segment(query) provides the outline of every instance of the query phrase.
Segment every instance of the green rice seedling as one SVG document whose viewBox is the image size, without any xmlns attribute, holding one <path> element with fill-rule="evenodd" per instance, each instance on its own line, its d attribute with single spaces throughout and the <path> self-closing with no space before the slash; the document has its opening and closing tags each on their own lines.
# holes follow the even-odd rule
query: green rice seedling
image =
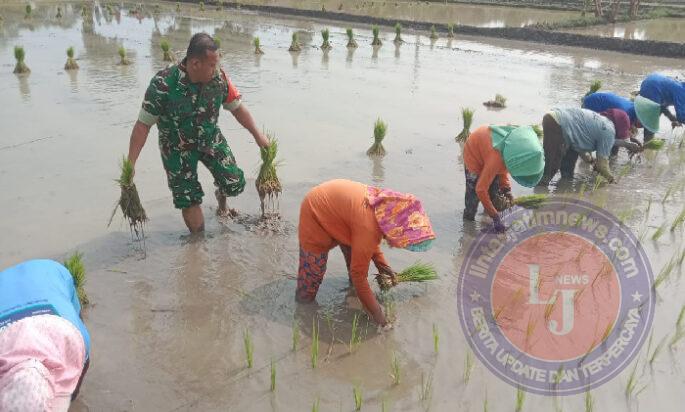
<svg viewBox="0 0 685 412">
<path fill-rule="evenodd" d="M 214 42 L 218 50 L 219 49 L 221 48 L 221 40 L 218 36 L 214 36 L 213 39 Z"/>
<path fill-rule="evenodd" d="M 465 384 L 468 384 L 474 365 L 474 361 L 473 354 L 471 350 L 467 350 L 465 360 L 464 374 L 463 376 Z"/>
<path fill-rule="evenodd" d="M 299 322 L 296 320 L 293 321 L 292 330 L 292 351 L 296 351 L 299 345 L 300 335 Z"/>
<path fill-rule="evenodd" d="M 372 28 L 373 40 L 371 44 L 373 46 L 381 46 L 382 44 L 382 42 L 379 37 L 380 30 L 379 27 L 374 25 Z"/>
<path fill-rule="evenodd" d="M 298 39 L 298 34 L 297 32 L 293 32 L 292 37 L 292 41 L 290 46 L 289 49 L 290 52 L 300 52 L 301 50 L 301 46 Z"/>
<path fill-rule="evenodd" d="M 422 402 L 426 403 L 430 403 L 432 396 L 432 390 L 433 374 L 430 372 L 426 378 L 422 372 L 421 377 L 421 385 L 419 389 L 419 398 Z"/>
<path fill-rule="evenodd" d="M 329 38 L 330 33 L 328 28 L 325 29 L 321 31 L 322 39 L 322 44 L 320 48 L 325 51 L 330 50 L 332 47 L 330 43 Z"/>
<path fill-rule="evenodd" d="M 200 11 L 204 11 L 205 9 L 205 5 L 203 1 L 200 1 L 199 3 L 199 7 Z"/>
<path fill-rule="evenodd" d="M 639 363 L 639 359 L 635 359 L 635 364 L 633 368 L 626 384 L 625 392 L 626 398 L 630 398 L 634 392 L 637 386 L 638 382 L 637 373 L 636 374 Z"/>
<path fill-rule="evenodd" d="M 662 351 L 664 347 L 668 337 L 668 335 L 666 335 L 659 343 L 655 348 L 654 350 L 649 358 L 649 366 L 652 367 L 654 362 L 659 355 Z"/>
<path fill-rule="evenodd" d="M 78 70 L 79 68 L 78 64 L 74 58 L 74 49 L 73 47 L 69 47 L 66 52 L 67 56 L 67 60 L 64 67 L 65 70 Z"/>
<path fill-rule="evenodd" d="M 525 400 L 525 392 L 521 387 L 517 387 L 516 397 L 515 408 L 515 412 L 521 412 L 523 409 L 524 404 Z"/>
<path fill-rule="evenodd" d="M 259 37 L 254 37 L 253 42 L 254 47 L 255 49 L 254 54 L 257 55 L 261 55 L 265 54 L 263 50 L 261 49 L 260 45 L 260 41 Z"/>
<path fill-rule="evenodd" d="M 269 146 L 260 149 L 260 153 L 262 161 L 255 183 L 260 199 L 262 214 L 264 217 L 267 211 L 267 206 L 271 205 L 275 210 L 275 202 L 282 191 L 282 187 L 276 171 L 278 164 L 276 161 L 278 150 L 278 140 L 273 137 L 271 133 L 267 132 L 267 137 L 269 142 Z"/>
<path fill-rule="evenodd" d="M 319 412 L 319 409 L 320 401 L 319 397 L 316 397 L 314 402 L 312 406 L 312 412 Z"/>
<path fill-rule="evenodd" d="M 675 333 L 669 345 L 670 348 L 673 348 L 685 335 L 685 304 L 681 309 L 678 316 L 675 329 Z"/>
<path fill-rule="evenodd" d="M 374 142 L 372 146 L 367 150 L 367 155 L 380 157 L 385 156 L 386 152 L 382 142 L 386 135 L 387 129 L 387 124 L 378 118 L 374 125 L 374 130 L 373 134 Z"/>
<path fill-rule="evenodd" d="M 645 149 L 654 150 L 660 150 L 664 147 L 665 143 L 665 139 L 654 138 L 649 141 L 643 145 L 644 150 Z"/>
<path fill-rule="evenodd" d="M 455 140 L 458 142 L 465 142 L 468 137 L 469 137 L 470 133 L 470 128 L 473 122 L 474 110 L 470 108 L 462 108 L 461 111 L 463 123 L 463 128 L 461 132 L 456 136 Z"/>
<path fill-rule="evenodd" d="M 223 0 L 218 0 L 216 4 L 216 11 L 221 11 L 223 8 Z"/>
<path fill-rule="evenodd" d="M 84 288 L 86 277 L 85 267 L 82 260 L 83 255 L 79 252 L 74 252 L 63 264 L 70 273 L 72 277 L 79 301 L 82 306 L 88 305 L 90 302 Z"/>
<path fill-rule="evenodd" d="M 253 368 L 253 362 L 254 346 L 249 330 L 246 328 L 243 333 L 243 337 L 244 347 L 246 358 L 247 368 Z"/>
<path fill-rule="evenodd" d="M 313 317 L 312 322 L 312 332 L 311 355 L 311 365 L 314 370 L 318 364 L 319 348 L 319 331 L 317 319 Z"/>
<path fill-rule="evenodd" d="M 537 124 L 532 124 L 530 126 L 536 134 L 539 139 L 543 139 L 544 138 L 544 134 L 543 130 L 541 126 Z"/>
<path fill-rule="evenodd" d="M 454 25 L 450 23 L 448 24 L 447 25 L 447 33 L 448 31 L 447 37 L 450 39 L 454 38 Z"/>
<path fill-rule="evenodd" d="M 595 180 L 593 185 L 592 192 L 593 192 L 597 191 L 602 184 L 603 183 L 606 181 L 603 176 L 599 175 L 598 174 L 595 178 Z"/>
<path fill-rule="evenodd" d="M 351 329 L 351 335 L 349 343 L 349 352 L 352 353 L 356 347 L 361 341 L 361 337 L 359 327 L 359 314 L 355 313 L 353 317 Z"/>
<path fill-rule="evenodd" d="M 127 56 L 127 52 L 125 48 L 121 45 L 118 49 L 118 53 L 120 57 L 120 60 L 119 65 L 130 65 L 131 63 Z"/>
<path fill-rule="evenodd" d="M 541 207 L 549 200 L 549 196 L 545 194 L 534 194 L 532 195 L 520 196 L 514 200 L 514 205 L 517 205 L 527 209 L 536 209 Z"/>
<path fill-rule="evenodd" d="M 120 166 L 121 172 L 119 179 L 115 180 L 120 187 L 121 193 L 119 201 L 117 205 L 121 210 L 123 215 L 128 221 L 132 236 L 144 241 L 145 238 L 144 229 L 145 224 L 148 219 L 140 199 L 135 183 L 133 182 L 134 168 L 130 160 L 123 156 Z M 110 225 L 118 207 L 114 208 L 108 226 Z"/>
<path fill-rule="evenodd" d="M 588 96 L 600 90 L 602 86 L 602 81 L 600 80 L 596 80 L 591 83 L 589 91 L 585 94 L 583 98 Z"/>
<path fill-rule="evenodd" d="M 670 231 L 673 232 L 685 222 L 685 207 L 684 207 L 676 218 L 675 218 L 670 227 Z"/>
<path fill-rule="evenodd" d="M 438 277 L 437 270 L 434 265 L 417 261 L 416 263 L 406 268 L 395 276 L 395 280 L 397 283 L 408 282 L 424 282 L 437 279 Z M 375 276 L 381 290 L 387 290 L 394 286 L 391 278 L 384 274 L 379 274 Z"/>
<path fill-rule="evenodd" d="M 585 412 L 593 412 L 594 408 L 594 400 L 591 393 L 589 389 L 585 391 L 584 403 L 585 405 Z"/>
<path fill-rule="evenodd" d="M 354 38 L 354 34 L 352 28 L 347 28 L 346 30 L 346 34 L 348 38 L 347 48 L 356 48 L 359 46 Z"/>
<path fill-rule="evenodd" d="M 654 281 L 653 288 L 655 290 L 669 277 L 673 270 L 676 264 L 677 259 L 672 259 L 664 265 Z"/>
<path fill-rule="evenodd" d="M 61 19 L 63 17 L 62 10 L 61 6 L 58 6 L 56 16 L 57 19 Z"/>
<path fill-rule="evenodd" d="M 87 17 L 88 13 L 88 10 L 86 6 L 84 5 L 81 9 L 81 13 L 82 17 Z"/>
<path fill-rule="evenodd" d="M 163 61 L 169 62 L 173 62 L 175 61 L 175 57 L 171 51 L 170 50 L 170 44 L 168 40 L 163 38 L 160 42 L 160 48 L 162 49 L 163 53 Z"/>
<path fill-rule="evenodd" d="M 181 11 L 181 6 L 180 2 L 177 2 L 176 5 L 176 13 L 180 13 Z"/>
<path fill-rule="evenodd" d="M 432 327 L 432 331 L 434 351 L 437 354 L 439 351 L 439 339 L 440 341 L 439 330 L 437 324 L 433 324 Z"/>
<path fill-rule="evenodd" d="M 387 399 L 385 398 L 382 399 L 381 408 L 381 412 L 387 412 Z"/>
<path fill-rule="evenodd" d="M 271 392 L 274 392 L 276 388 L 276 367 L 274 362 L 271 358 L 270 365 L 270 388 Z"/>
<path fill-rule="evenodd" d="M 404 42 L 404 41 L 401 36 L 402 27 L 400 23 L 398 21 L 395 25 L 395 34 L 394 43 L 399 45 L 400 44 Z"/>
<path fill-rule="evenodd" d="M 24 18 L 26 19 L 30 19 L 32 15 L 32 6 L 29 4 L 28 3 L 25 7 L 25 14 Z"/>
<path fill-rule="evenodd" d="M 394 385 L 399 385 L 401 381 L 401 368 L 399 360 L 396 353 L 393 351 L 391 362 L 390 376 Z"/>
<path fill-rule="evenodd" d="M 674 187 L 674 185 L 670 185 L 662 198 L 662 199 L 661 203 L 664 204 L 668 199 L 671 195 L 673 191 Z"/>
<path fill-rule="evenodd" d="M 483 402 L 483 412 L 489 412 L 488 403 L 487 391 L 486 390 L 485 396 Z"/>
<path fill-rule="evenodd" d="M 358 383 L 354 385 L 353 389 L 353 393 L 355 405 L 355 411 L 360 411 L 363 403 L 363 395 L 361 387 L 362 386 Z"/>
<path fill-rule="evenodd" d="M 438 39 L 438 35 L 436 29 L 434 25 L 432 25 L 430 29 L 431 34 L 430 35 L 430 39 L 432 40 L 436 40 Z"/>
<path fill-rule="evenodd" d="M 14 46 L 14 55 L 16 60 L 16 64 L 13 73 L 17 74 L 21 74 L 30 73 L 30 69 L 28 67 L 25 63 L 25 49 L 21 46 Z"/>
</svg>

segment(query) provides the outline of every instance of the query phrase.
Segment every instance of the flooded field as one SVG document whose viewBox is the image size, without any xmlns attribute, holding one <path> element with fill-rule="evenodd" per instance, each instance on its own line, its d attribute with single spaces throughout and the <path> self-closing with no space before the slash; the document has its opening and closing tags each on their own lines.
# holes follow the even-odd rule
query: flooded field
<svg viewBox="0 0 685 412">
<path fill-rule="evenodd" d="M 628 39 L 645 40 L 658 40 L 682 43 L 685 39 L 685 18 L 662 18 L 660 19 L 655 19 L 624 23 L 620 23 L 609 25 L 594 26 L 585 28 L 565 30 L 568 32 Z"/>
<path fill-rule="evenodd" d="M 353 386 L 361 389 L 365 410 L 414 411 L 484 411 L 514 411 L 517 390 L 497 378 L 476 360 L 469 380 L 463 378 L 470 351 L 457 317 L 456 284 L 465 251 L 483 224 L 465 225 L 462 220 L 464 180 L 461 150 L 453 138 L 461 130 L 460 108 L 476 108 L 474 124 L 537 124 L 553 106 L 576 106 L 592 80 L 602 79 L 605 89 L 628 95 L 648 72 L 683 73 L 682 61 L 470 37 L 430 40 L 427 33 L 404 32 L 406 43 L 396 48 L 389 29 L 382 29 L 383 47 L 372 49 L 370 27 L 353 26 L 360 48 L 348 52 L 344 28 L 336 23 L 208 9 L 163 3 L 158 13 L 149 5 L 141 16 L 130 16 L 128 3 L 113 17 L 96 1 L 93 13 L 82 17 L 79 3 L 36 2 L 32 18 L 24 19 L 24 2 L 0 5 L 0 95 L 3 132 L 0 141 L 0 268 L 34 257 L 62 258 L 76 249 L 84 252 L 89 277 L 86 287 L 92 303 L 84 317 L 93 337 L 92 365 L 72 411 L 304 411 L 319 398 L 321 411 L 354 410 Z M 236 220 L 217 220 L 209 173 L 201 168 L 207 231 L 203 239 L 189 239 L 179 213 L 173 208 L 153 131 L 137 165 L 136 181 L 149 217 L 146 258 L 133 247 L 127 225 L 117 217 L 109 229 L 106 225 L 119 193 L 114 181 L 149 79 L 164 66 L 159 40 L 167 38 L 178 58 L 184 55 L 190 35 L 203 30 L 221 38 L 222 62 L 258 122 L 280 139 L 280 176 L 284 190 L 279 202 L 282 218 L 275 232 L 260 229 L 259 202 L 254 183 L 260 155 L 250 136 L 225 112 L 218 121 L 249 181 L 245 193 L 230 203 L 242 213 Z M 400 285 L 390 293 L 397 317 L 394 330 L 381 334 L 362 316 L 362 342 L 350 352 L 351 322 L 362 306 L 349 288 L 342 256 L 334 250 L 315 306 L 296 305 L 294 297 L 298 250 L 296 227 L 300 200 L 312 186 L 331 178 L 347 178 L 416 194 L 422 199 L 438 236 L 434 249 L 419 257 L 438 266 L 441 279 L 426 285 Z M 685 150 L 679 146 L 683 130 L 673 131 L 662 118 L 663 137 L 674 145 L 630 161 L 623 152 L 613 166 L 621 181 L 590 191 L 595 179 L 587 166 L 579 165 L 577 181 L 550 186 L 553 192 L 584 197 L 618 215 L 642 240 L 656 275 L 681 249 L 684 231 L 668 229 L 681 211 L 685 193 Z M 638 398 L 626 399 L 625 392 L 632 365 L 612 381 L 592 391 L 595 411 L 681 410 L 685 397 L 683 342 L 654 355 L 657 342 L 671 340 L 683 301 L 681 270 L 677 268 L 658 291 L 652 349 L 645 347 L 638 358 Z M 523 411 L 586 411 L 584 394 L 553 399 L 527 393 Z M 377 116 L 387 121 L 386 158 L 371 161 L 366 155 Z M 321 344 L 318 368 L 310 368 L 311 324 L 314 313 L 318 314 Z M 24 45 L 30 76 L 12 75 L 14 45 Z M 396 270 L 414 262 L 419 255 L 387 249 L 388 260 Z M 508 98 L 508 109 L 488 112 L 481 104 L 499 93 Z M 247 369 L 242 339 L 248 330 L 254 345 L 254 368 Z M 63 69 L 68 46 L 74 46 L 80 71 L 67 73 Z M 300 54 L 287 53 L 292 31 L 298 31 L 305 46 Z M 330 27 L 333 50 L 322 54 L 319 31 Z M 394 353 L 402 369 L 402 381 L 394 386 L 389 375 Z M 118 46 L 123 45 L 134 64 L 119 67 Z M 253 55 L 252 37 L 259 36 L 265 56 Z M 293 352 L 292 324 L 299 323 L 302 335 Z M 270 362 L 276 369 L 277 390 L 270 392 Z M 439 351 L 435 354 L 433 328 L 439 333 Z M 54 19 L 60 3 L 65 17 Z M 532 191 L 514 186 L 517 195 Z"/>
</svg>

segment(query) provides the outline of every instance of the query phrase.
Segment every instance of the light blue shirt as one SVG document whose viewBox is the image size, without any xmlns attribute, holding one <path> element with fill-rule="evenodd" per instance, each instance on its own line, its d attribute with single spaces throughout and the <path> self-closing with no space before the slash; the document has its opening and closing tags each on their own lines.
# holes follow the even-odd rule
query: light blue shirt
<svg viewBox="0 0 685 412">
<path fill-rule="evenodd" d="M 556 108 L 552 110 L 562 130 L 562 135 L 567 144 L 574 150 L 578 152 L 596 152 L 598 157 L 609 158 L 615 139 L 615 129 L 613 123 L 607 118 L 587 109 L 575 108 Z"/>
</svg>

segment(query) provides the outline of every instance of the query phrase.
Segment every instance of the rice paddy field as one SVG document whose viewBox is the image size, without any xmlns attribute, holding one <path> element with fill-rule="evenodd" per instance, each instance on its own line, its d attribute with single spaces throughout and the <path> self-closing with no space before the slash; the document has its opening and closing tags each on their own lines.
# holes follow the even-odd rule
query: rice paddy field
<svg viewBox="0 0 685 412">
<path fill-rule="evenodd" d="M 681 267 L 685 189 L 685 151 L 682 128 L 673 130 L 662 117 L 664 148 L 629 159 L 624 150 L 612 164 L 619 183 L 597 186 L 589 166 L 579 163 L 574 182 L 552 182 L 550 193 L 580 197 L 606 208 L 630 227 L 641 240 L 660 283 L 651 344 L 618 377 L 589 393 L 556 398 L 520 392 L 488 371 L 472 353 L 457 318 L 457 280 L 465 251 L 487 220 L 463 223 L 464 175 L 460 144 L 454 138 L 462 129 L 461 108 L 475 108 L 471 130 L 483 124 L 540 124 L 544 114 L 554 106 L 577 106 L 593 80 L 601 80 L 605 89 L 628 95 L 650 71 L 683 76 L 683 61 L 473 37 L 429 39 L 430 32 L 402 31 L 403 44 L 395 46 L 393 27 L 380 27 L 381 48 L 371 48 L 371 26 L 351 25 L 359 48 L 347 50 L 346 24 L 225 10 L 186 4 L 145 2 L 141 14 L 128 14 L 137 4 L 116 3 L 111 15 L 103 2 L 90 2 L 84 17 L 80 2 L 36 1 L 28 19 L 24 2 L 7 1 L 0 4 L 0 92 L 2 133 L 0 139 L 0 268 L 29 258 L 48 257 L 63 261 L 79 250 L 88 275 L 84 287 L 90 303 L 83 315 L 93 340 L 91 368 L 71 411 L 351 411 L 360 408 L 365 411 L 680 411 L 685 401 L 685 342 L 680 315 L 685 299 Z M 145 255 L 132 240 L 127 223 L 119 215 L 106 227 L 119 196 L 119 167 L 146 88 L 153 75 L 167 65 L 160 44 L 165 39 L 177 58 L 183 57 L 190 36 L 203 30 L 221 39 L 222 62 L 260 126 L 278 137 L 279 220 L 265 228 L 254 182 L 262 159 L 250 135 L 226 112 L 218 121 L 248 179 L 245 193 L 229 202 L 241 215 L 232 221 L 216 218 L 211 177 L 204 168 L 199 171 L 205 194 L 206 235 L 199 239 L 189 237 L 179 213 L 173 208 L 153 130 L 137 164 L 135 179 L 147 216 Z M 334 249 L 315 305 L 296 305 L 294 298 L 298 257 L 297 224 L 300 200 L 312 186 L 332 178 L 346 178 L 414 194 L 421 198 L 438 235 L 434 248 L 419 257 L 436 268 L 440 279 L 420 284 L 400 284 L 384 296 L 385 305 L 397 318 L 393 331 L 378 333 L 349 287 L 343 256 Z M 414 263 L 419 256 L 408 251 L 386 250 L 389 263 L 398 271 Z M 385 121 L 384 157 L 365 155 L 374 140 L 374 122 Z M 29 75 L 13 75 L 15 45 L 23 46 Z M 506 110 L 489 110 L 481 104 L 499 93 L 507 98 Z M 74 47 L 78 71 L 64 71 L 68 47 Z M 319 48 L 323 29 L 329 29 L 332 49 L 324 53 Z M 294 31 L 298 31 L 302 52 L 287 52 Z M 120 65 L 119 47 L 123 47 L 132 64 Z M 255 55 L 253 37 L 259 37 L 263 55 Z M 514 195 L 531 195 L 534 191 L 515 186 Z"/>
<path fill-rule="evenodd" d="M 569 32 L 628 39 L 645 40 L 660 40 L 681 43 L 685 40 L 685 19 L 681 18 L 664 18 L 660 19 L 656 19 L 596 26 L 568 30 Z"/>
</svg>

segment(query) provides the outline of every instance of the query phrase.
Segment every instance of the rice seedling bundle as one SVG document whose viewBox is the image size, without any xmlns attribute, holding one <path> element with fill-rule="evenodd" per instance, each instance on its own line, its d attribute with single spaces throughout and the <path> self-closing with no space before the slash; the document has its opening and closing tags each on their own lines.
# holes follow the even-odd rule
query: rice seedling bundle
<svg viewBox="0 0 685 412">
<path fill-rule="evenodd" d="M 665 141 L 666 140 L 662 139 L 655 138 L 651 140 L 644 144 L 643 148 L 645 149 L 654 150 L 660 150 L 664 147 L 665 143 Z"/>
<path fill-rule="evenodd" d="M 359 46 L 354 38 L 354 34 L 352 29 L 347 27 L 346 32 L 348 39 L 347 47 L 350 48 L 356 48 Z"/>
<path fill-rule="evenodd" d="M 436 40 L 438 39 L 438 35 L 436 29 L 434 25 L 432 25 L 430 29 L 431 32 L 430 37 L 431 40 Z"/>
<path fill-rule="evenodd" d="M 14 55 L 17 62 L 13 73 L 17 74 L 21 74 L 30 73 L 30 69 L 28 67 L 25 63 L 25 51 L 23 47 L 19 46 L 15 46 L 14 51 Z"/>
<path fill-rule="evenodd" d="M 301 46 L 298 40 L 298 34 L 299 33 L 295 32 L 292 35 L 292 41 L 290 46 L 289 49 L 290 52 L 297 52 L 301 51 Z"/>
<path fill-rule="evenodd" d="M 176 5 L 176 12 L 179 13 L 181 12 L 181 7 L 180 2 L 177 2 Z"/>
<path fill-rule="evenodd" d="M 360 384 L 356 384 L 353 388 L 353 393 L 355 405 L 355 411 L 360 411 L 363 403 L 363 396 Z"/>
<path fill-rule="evenodd" d="M 213 39 L 214 42 L 218 50 L 219 49 L 221 48 L 221 40 L 218 36 L 214 36 Z"/>
<path fill-rule="evenodd" d="M 447 37 L 451 39 L 454 38 L 454 25 L 450 23 L 451 24 L 447 24 L 447 30 L 448 32 Z"/>
<path fill-rule="evenodd" d="M 65 70 L 76 70 L 80 68 L 74 58 L 74 49 L 73 47 L 69 47 L 66 52 L 68 57 L 64 67 Z"/>
<path fill-rule="evenodd" d="M 549 200 L 549 196 L 545 194 L 534 194 L 532 195 L 522 196 L 518 197 L 514 200 L 514 204 L 528 209 L 536 209 L 542 206 Z"/>
<path fill-rule="evenodd" d="M 270 365 L 270 388 L 271 392 L 274 392 L 276 388 L 276 368 L 272 358 L 271 360 Z"/>
<path fill-rule="evenodd" d="M 351 329 L 351 335 L 349 345 L 349 351 L 351 354 L 361 341 L 361 337 L 359 327 L 359 314 L 355 313 L 353 319 Z"/>
<path fill-rule="evenodd" d="M 118 49 L 118 53 L 120 57 L 120 60 L 119 65 L 130 65 L 131 61 L 128 59 L 126 49 L 122 46 L 121 45 Z"/>
<path fill-rule="evenodd" d="M 266 211 L 265 199 L 272 203 L 272 205 L 282 191 L 282 187 L 276 172 L 277 163 L 275 159 L 277 155 L 278 147 L 278 141 L 268 133 L 269 146 L 260 149 L 260 153 L 262 161 L 260 168 L 259 173 L 255 182 L 256 188 L 260 198 L 262 213 L 264 215 Z"/>
<path fill-rule="evenodd" d="M 248 329 L 244 329 L 243 336 L 244 347 L 246 358 L 247 368 L 252 368 L 253 364 L 254 345 L 252 341 L 250 333 Z"/>
<path fill-rule="evenodd" d="M 169 41 L 166 39 L 162 39 L 160 42 L 160 48 L 162 49 L 163 53 L 163 61 L 171 62 L 175 62 L 175 58 L 173 54 L 172 53 L 171 54 Z"/>
<path fill-rule="evenodd" d="M 400 273 L 396 274 L 395 278 L 398 283 L 405 282 L 423 282 L 438 279 L 437 271 L 434 265 L 418 261 L 412 265 L 406 268 Z M 379 274 L 375 276 L 381 290 L 388 290 L 393 286 L 391 278 L 384 274 Z"/>
<path fill-rule="evenodd" d="M 401 32 L 402 28 L 401 24 L 399 22 L 395 24 L 395 36 L 394 43 L 396 44 L 400 44 L 404 42 L 401 36 Z"/>
<path fill-rule="evenodd" d="M 520 412 L 523 410 L 523 406 L 525 401 L 525 393 L 520 387 L 517 388 L 516 397 L 515 412 Z"/>
<path fill-rule="evenodd" d="M 216 11 L 221 11 L 223 7 L 223 0 L 218 0 L 216 4 Z"/>
<path fill-rule="evenodd" d="M 205 10 L 205 6 L 203 1 L 200 1 L 199 3 L 199 7 L 200 11 L 204 11 Z"/>
<path fill-rule="evenodd" d="M 80 304 L 83 306 L 90 303 L 89 299 L 85 291 L 84 287 L 86 279 L 85 267 L 82 261 L 82 253 L 76 252 L 70 256 L 63 264 L 71 274 Z"/>
<path fill-rule="evenodd" d="M 483 103 L 484 106 L 494 108 L 505 108 L 506 104 L 507 98 L 500 94 L 496 94 L 496 95 L 494 100 L 490 100 Z"/>
<path fill-rule="evenodd" d="M 25 7 L 25 14 L 24 18 L 26 19 L 30 19 L 31 18 L 32 10 L 32 6 L 29 4 L 28 3 Z"/>
<path fill-rule="evenodd" d="M 374 25 L 373 27 L 372 25 L 373 40 L 371 44 L 373 46 L 380 46 L 382 45 L 382 41 L 380 40 L 379 35 L 380 32 L 379 27 Z"/>
<path fill-rule="evenodd" d="M 322 42 L 321 49 L 325 51 L 330 50 L 332 47 L 329 41 L 329 37 L 330 33 L 328 28 L 325 29 L 321 31 L 322 38 Z"/>
<path fill-rule="evenodd" d="M 317 397 L 314 402 L 312 406 L 312 412 L 319 412 L 319 409 L 320 399 Z"/>
<path fill-rule="evenodd" d="M 602 81 L 600 80 L 596 80 L 591 83 L 589 91 L 585 94 L 583 98 L 584 98 L 600 90 L 602 86 Z"/>
<path fill-rule="evenodd" d="M 400 365 L 399 360 L 395 352 L 393 352 L 391 362 L 391 367 L 390 376 L 393 382 L 393 385 L 399 385 L 401 381 L 401 369 Z"/>
<path fill-rule="evenodd" d="M 56 18 L 60 19 L 61 18 L 63 17 L 62 10 L 62 8 L 60 7 L 57 8 Z"/>
<path fill-rule="evenodd" d="M 255 49 L 254 54 L 257 55 L 261 55 L 265 54 L 261 48 L 260 45 L 260 41 L 259 37 L 254 37 L 253 42 L 253 44 Z"/>
<path fill-rule="evenodd" d="M 465 142 L 470 134 L 470 128 L 472 124 L 473 120 L 474 110 L 469 108 L 462 108 L 461 112 L 463 121 L 463 128 L 461 132 L 456 136 L 455 140 L 458 142 Z"/>
<path fill-rule="evenodd" d="M 148 220 L 140 199 L 135 183 L 133 182 L 134 170 L 133 164 L 128 159 L 124 157 L 121 163 L 121 173 L 120 178 L 115 181 L 120 185 L 121 195 L 117 206 L 120 208 L 124 216 L 128 221 L 132 234 L 140 239 L 144 239 L 144 223 Z M 117 210 L 116 206 L 109 221 L 110 224 Z"/>
<path fill-rule="evenodd" d="M 385 156 L 386 152 L 383 146 L 382 142 L 385 137 L 387 130 L 387 124 L 378 118 L 374 125 L 374 142 L 372 146 L 367 150 L 367 155 L 372 156 L 378 156 L 380 157 Z"/>
</svg>

